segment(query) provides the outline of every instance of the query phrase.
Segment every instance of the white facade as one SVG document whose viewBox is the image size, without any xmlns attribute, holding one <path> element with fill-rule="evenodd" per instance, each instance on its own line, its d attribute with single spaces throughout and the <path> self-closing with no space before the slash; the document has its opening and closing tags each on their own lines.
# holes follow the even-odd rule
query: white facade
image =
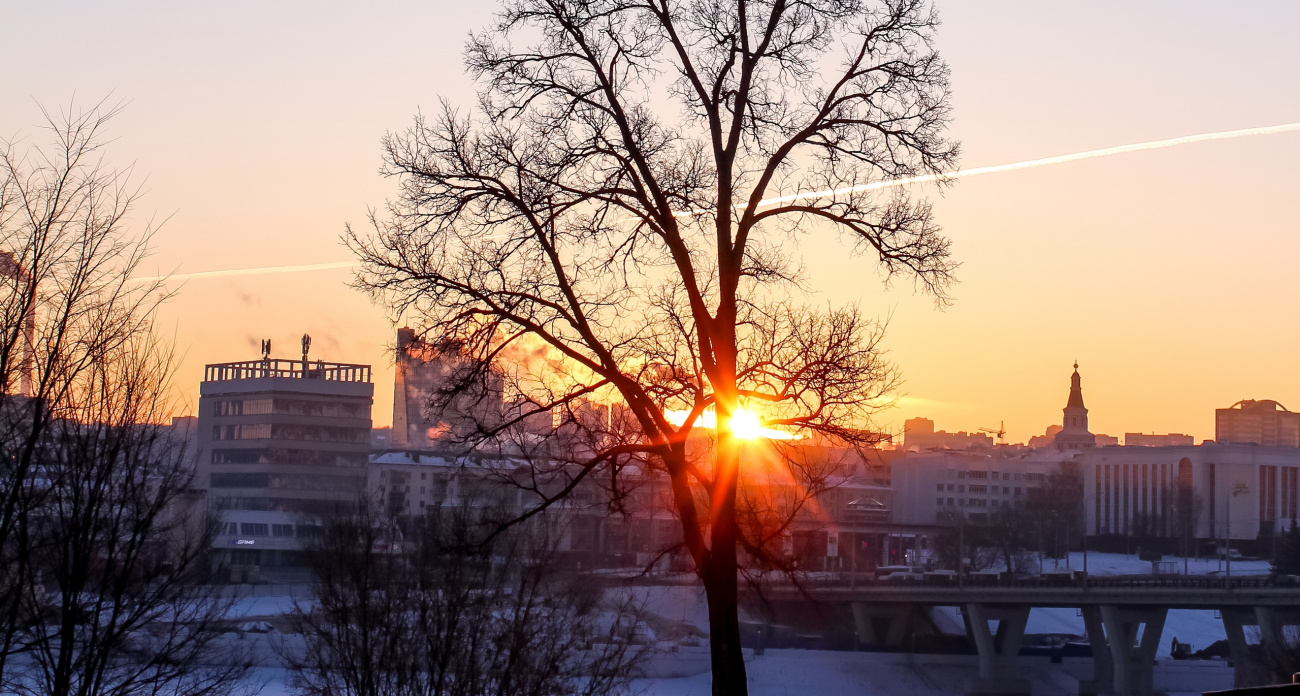
<svg viewBox="0 0 1300 696">
<path fill-rule="evenodd" d="M 1195 530 L 1198 538 L 1256 539 L 1263 531 L 1283 532 L 1296 520 L 1298 485 L 1300 481 L 1300 449 L 1206 443 L 1200 446 L 1170 447 L 1108 447 L 1078 453 L 1083 485 L 1088 534 L 1130 534 L 1136 519 L 1142 515 L 1159 515 L 1168 511 L 1176 490 L 1189 485 L 1199 501 Z"/>
</svg>

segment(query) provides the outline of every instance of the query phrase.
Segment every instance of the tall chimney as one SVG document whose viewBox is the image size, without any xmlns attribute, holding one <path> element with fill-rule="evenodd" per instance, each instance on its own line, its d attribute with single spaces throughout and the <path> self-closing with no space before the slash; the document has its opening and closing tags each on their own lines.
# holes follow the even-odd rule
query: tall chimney
<svg viewBox="0 0 1300 696">
<path fill-rule="evenodd" d="M 36 295 L 34 286 L 25 288 L 23 283 L 32 284 L 32 278 L 25 268 L 19 263 L 13 253 L 0 251 L 0 276 L 13 278 L 15 287 L 15 295 L 23 297 L 25 302 L 24 315 L 21 321 L 22 328 L 19 339 L 22 343 L 22 350 L 19 366 L 19 392 L 24 396 L 32 397 L 34 388 L 35 348 L 35 311 Z M 0 384 L 0 388 L 6 388 L 6 384 Z"/>
</svg>

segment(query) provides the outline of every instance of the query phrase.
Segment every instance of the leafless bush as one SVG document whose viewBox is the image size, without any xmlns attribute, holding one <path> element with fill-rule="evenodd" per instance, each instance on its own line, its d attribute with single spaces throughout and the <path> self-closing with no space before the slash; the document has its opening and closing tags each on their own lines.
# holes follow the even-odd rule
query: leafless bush
<svg viewBox="0 0 1300 696">
<path fill-rule="evenodd" d="M 394 518 L 369 509 L 328 522 L 308 553 L 317 578 L 311 602 L 298 607 L 294 617 L 305 642 L 301 651 L 291 646 L 281 647 L 294 691 L 305 696 L 458 695 L 575 694 L 601 696 L 622 691 L 650 647 L 637 636 L 641 611 L 632 600 L 610 603 L 591 579 L 561 569 L 553 521 L 519 527 L 484 544 L 493 527 L 481 525 L 472 509 L 445 510 L 425 518 Z"/>
</svg>

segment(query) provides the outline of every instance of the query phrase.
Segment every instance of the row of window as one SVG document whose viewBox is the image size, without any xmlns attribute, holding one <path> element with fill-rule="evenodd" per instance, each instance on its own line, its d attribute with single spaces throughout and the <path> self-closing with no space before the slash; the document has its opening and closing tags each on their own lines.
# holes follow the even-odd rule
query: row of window
<svg viewBox="0 0 1300 696">
<path fill-rule="evenodd" d="M 364 489 L 365 476 L 338 476 L 314 474 L 225 473 L 212 473 L 210 484 L 211 488 L 260 488 L 320 491 L 354 492 Z"/>
<path fill-rule="evenodd" d="M 353 511 L 357 505 L 353 501 L 266 497 L 226 497 L 214 496 L 212 500 L 215 508 L 221 510 L 270 511 L 310 515 L 333 515 Z"/>
<path fill-rule="evenodd" d="M 214 425 L 212 439 L 217 440 L 262 439 L 271 438 L 271 424 L 238 424 L 236 425 Z"/>
<path fill-rule="evenodd" d="M 265 439 L 269 438 L 308 441 L 345 442 L 352 443 L 368 443 L 370 438 L 370 429 L 296 424 L 235 424 L 231 425 L 213 425 L 213 440 L 234 440 Z"/>
<path fill-rule="evenodd" d="M 272 413 L 273 407 L 273 398 L 261 398 L 259 399 L 235 399 L 221 400 L 214 403 L 213 412 L 215 416 L 261 415 Z"/>
<path fill-rule="evenodd" d="M 972 522 L 980 523 L 988 520 L 988 514 L 981 512 L 967 512 L 963 511 L 962 515 L 966 517 Z M 936 514 L 936 521 L 942 523 L 951 523 L 953 514 L 949 511 L 938 511 Z"/>
<path fill-rule="evenodd" d="M 936 505 L 943 507 L 1011 507 L 1012 501 L 1001 501 L 997 499 L 969 498 L 950 498 L 943 498 L 936 498 Z"/>
<path fill-rule="evenodd" d="M 368 452 L 344 452 L 279 448 L 254 448 L 250 449 L 213 449 L 212 464 L 280 464 L 318 466 L 363 467 L 368 463 Z"/>
<path fill-rule="evenodd" d="M 212 413 L 217 416 L 228 416 L 278 414 L 320 417 L 355 418 L 370 419 L 370 412 L 368 404 L 284 398 L 257 398 L 253 399 L 227 399 L 215 401 Z"/>
<path fill-rule="evenodd" d="M 948 478 L 953 477 L 954 472 L 957 479 L 964 479 L 1018 481 L 1029 481 L 1044 482 L 1048 480 L 1048 475 L 1043 473 L 1023 473 L 975 471 L 958 471 L 948 470 Z"/>
<path fill-rule="evenodd" d="M 1023 487 L 997 486 L 991 486 L 983 484 L 972 484 L 968 485 L 962 484 L 946 484 L 940 483 L 936 485 L 936 490 L 940 492 L 947 491 L 978 493 L 987 493 L 998 494 L 1000 490 L 1002 495 L 1023 495 Z"/>
</svg>

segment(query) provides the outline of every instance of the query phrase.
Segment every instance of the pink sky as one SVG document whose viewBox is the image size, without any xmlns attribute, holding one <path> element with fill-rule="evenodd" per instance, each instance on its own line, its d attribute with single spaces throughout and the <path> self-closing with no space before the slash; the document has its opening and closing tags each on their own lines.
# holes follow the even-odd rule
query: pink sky
<svg viewBox="0 0 1300 696">
<path fill-rule="evenodd" d="M 1300 274 L 1293 270 L 1300 255 L 1300 132 L 1192 145 L 968 179 L 936 199 L 936 209 L 962 263 L 956 305 L 942 313 L 903 284 L 887 292 L 831 239 L 812 238 L 804 250 L 821 302 L 858 302 L 871 313 L 892 316 L 888 345 L 908 384 L 886 426 L 921 414 L 949 431 L 1006 423 L 1010 440 L 1022 440 L 1060 419 L 1072 360 L 1079 359 L 1094 432 L 1175 431 L 1213 438 L 1213 410 L 1244 398 L 1272 398 L 1300 410 L 1300 374 L 1293 354 L 1300 339 Z M 350 260 L 338 240 L 346 221 L 358 223 L 394 189 L 377 175 L 380 137 L 444 95 L 468 105 L 472 87 L 459 66 L 462 40 L 489 17 L 489 3 L 212 3 L 50 3 L 7 6 L 0 50 L 0 133 L 36 136 L 37 106 L 96 101 L 107 94 L 130 103 L 113 127 L 112 158 L 149 176 L 142 212 L 171 218 L 156 239 L 157 270 L 197 271 Z M 958 2 L 938 2 L 945 21 L 938 44 L 952 66 L 956 108 L 952 134 L 964 143 L 963 167 L 975 167 L 1197 133 L 1299 121 L 1300 5 L 1283 1 L 1228 5 L 1205 2 Z M 376 365 L 376 425 L 390 422 L 392 369 L 384 353 L 394 329 L 384 311 L 346 287 L 347 269 L 305 273 L 190 280 L 161 316 L 186 356 L 178 379 L 191 411 L 204 363 L 255 358 L 260 338 L 272 338 L 278 354 L 293 355 L 302 332 L 311 333 L 317 358 Z"/>
</svg>

